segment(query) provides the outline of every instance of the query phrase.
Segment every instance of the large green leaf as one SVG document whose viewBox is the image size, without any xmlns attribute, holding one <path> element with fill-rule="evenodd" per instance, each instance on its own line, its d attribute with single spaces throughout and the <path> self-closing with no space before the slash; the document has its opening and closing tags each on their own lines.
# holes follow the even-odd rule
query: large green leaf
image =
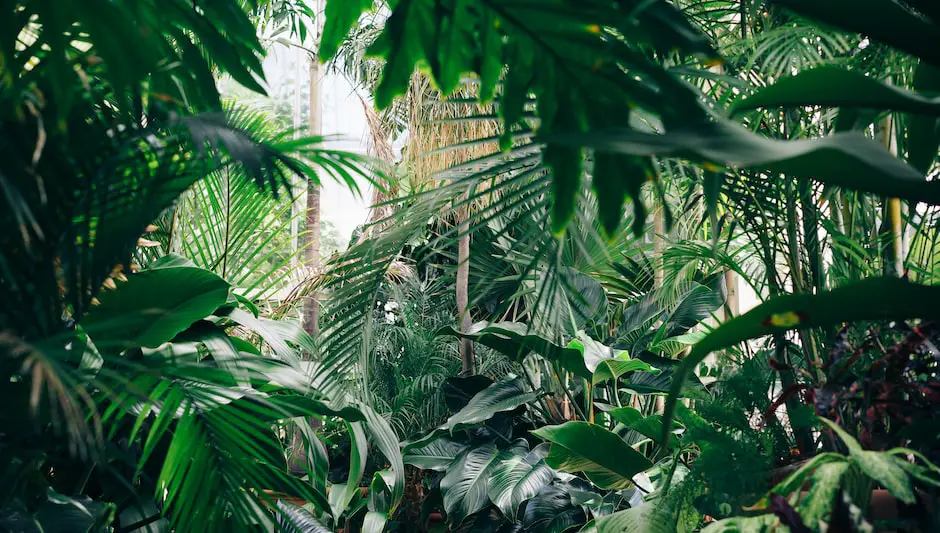
<svg viewBox="0 0 940 533">
<path fill-rule="evenodd" d="M 350 460 L 346 484 L 334 484 L 328 495 L 331 513 L 334 519 L 338 521 L 341 516 L 356 496 L 360 494 L 359 485 L 364 473 L 366 465 L 368 450 L 367 436 L 360 423 L 345 423 L 350 437 Z"/>
<path fill-rule="evenodd" d="M 523 517 L 523 523 L 526 531 L 536 533 L 562 533 L 585 522 L 586 518 L 585 512 L 581 507 L 573 505 L 570 495 L 563 487 L 552 485 L 547 485 L 540 490 L 537 495 L 527 502 Z"/>
<path fill-rule="evenodd" d="M 41 527 L 41 532 L 62 533 L 69 533 L 73 531 L 79 531 L 95 533 L 108 531 L 114 516 L 114 504 L 94 501 L 87 497 L 70 497 L 57 493 L 50 488 L 47 492 L 47 499 L 36 512 L 35 519 Z"/>
<path fill-rule="evenodd" d="M 283 500 L 278 500 L 277 505 L 278 525 L 280 529 L 286 533 L 331 533 L 333 532 L 319 521 L 311 512 L 306 509 Z"/>
<path fill-rule="evenodd" d="M 940 40 L 940 27 L 926 17 L 920 16 L 898 2 L 890 0 L 831 0 L 823 2 L 811 0 L 771 0 L 776 4 L 790 9 L 800 14 L 841 29 L 862 34 L 940 66 L 940 52 L 931 44 Z"/>
<path fill-rule="evenodd" d="M 600 487 L 610 489 L 624 489 L 631 486 L 633 476 L 651 467 L 652 463 L 644 456 L 625 443 L 619 436 L 597 425 L 584 422 L 568 422 L 561 425 L 544 427 L 533 431 L 533 434 L 552 443 L 546 463 L 555 469 L 572 472 L 584 472 L 589 479 Z"/>
<path fill-rule="evenodd" d="M 452 328 L 444 328 L 438 333 L 444 335 L 452 335 L 464 338 L 468 338 L 495 350 L 515 360 L 520 360 L 530 353 L 535 352 L 549 360 L 558 363 L 564 368 L 584 377 L 590 377 L 590 372 L 585 368 L 582 355 L 578 349 L 561 346 L 537 334 L 530 325 L 519 322 L 477 322 L 467 332 L 461 333 Z"/>
<path fill-rule="evenodd" d="M 908 121 L 908 159 L 909 163 L 923 173 L 927 174 L 936 158 L 940 144 L 940 132 L 938 128 L 939 119 L 935 116 L 926 116 L 922 114 L 910 114 Z M 921 62 L 915 71 L 913 86 L 919 93 L 933 95 L 935 99 L 940 91 L 940 68 L 926 63 Z"/>
<path fill-rule="evenodd" d="M 645 503 L 635 507 L 608 515 L 597 517 L 595 522 L 598 533 L 621 533 L 634 531 L 648 533 L 674 533 L 676 529 L 675 519 L 670 522 L 665 516 L 657 515 L 655 505 L 651 503 Z"/>
<path fill-rule="evenodd" d="M 744 110 L 766 107 L 824 106 L 845 108 L 852 107 L 897 111 L 936 116 L 940 115 L 940 98 L 928 97 L 894 86 L 886 84 L 858 71 L 852 71 L 836 66 L 827 65 L 800 72 L 793 76 L 780 79 L 772 85 L 762 88 L 747 98 L 737 100 L 733 110 Z"/>
<path fill-rule="evenodd" d="M 622 376 L 635 372 L 650 372 L 658 375 L 659 370 L 640 360 L 631 359 L 624 350 L 615 349 L 605 345 L 591 338 L 583 331 L 579 331 L 577 337 L 568 343 L 568 348 L 576 349 L 581 352 L 585 369 L 575 373 L 584 377 L 590 376 L 593 385 L 611 379 L 618 379 Z"/>
<path fill-rule="evenodd" d="M 484 509 L 489 503 L 487 494 L 490 484 L 491 472 L 500 459 L 500 453 L 494 444 L 485 444 L 466 451 L 455 464 L 450 467 L 441 481 L 441 491 L 443 495 L 445 509 L 450 521 L 458 524 L 470 515 Z"/>
<path fill-rule="evenodd" d="M 735 517 L 713 522 L 703 529 L 701 533 L 764 533 L 768 531 L 772 531 L 780 525 L 780 520 L 775 514 L 765 514 L 751 517 Z"/>
<path fill-rule="evenodd" d="M 808 492 L 805 497 L 805 503 L 800 506 L 800 515 L 807 524 L 817 524 L 821 522 L 833 507 L 834 499 L 839 495 L 843 477 L 848 470 L 850 463 L 844 462 L 822 464 L 814 471 L 811 478 L 812 482 Z"/>
<path fill-rule="evenodd" d="M 324 10 L 325 21 L 323 26 L 323 30 L 320 40 L 318 52 L 319 57 L 323 60 L 331 59 L 336 53 L 348 33 L 363 12 L 372 7 L 373 0 L 350 0 L 338 1 L 334 0 L 326 2 Z"/>
<path fill-rule="evenodd" d="M 385 505 L 383 511 L 387 514 L 394 514 L 404 495 L 404 464 L 399 439 L 387 421 L 367 405 L 360 404 L 359 408 L 365 416 L 365 426 L 375 446 L 384 456 L 391 468 L 384 470 L 383 480 L 389 492 L 389 500 Z"/>
<path fill-rule="evenodd" d="M 629 429 L 633 430 L 657 443 L 662 443 L 661 439 L 663 432 L 663 424 L 661 415 L 651 415 L 644 417 L 640 411 L 631 407 L 622 407 L 607 411 L 606 414 Z"/>
<path fill-rule="evenodd" d="M 608 299 L 603 287 L 600 283 L 591 277 L 572 268 L 566 267 L 543 272 L 535 285 L 535 292 L 538 296 L 532 321 L 534 329 L 543 333 L 554 332 L 560 329 L 568 335 L 575 335 L 577 331 L 604 319 L 607 313 Z"/>
<path fill-rule="evenodd" d="M 526 386 L 523 378 L 511 375 L 494 383 L 473 397 L 465 407 L 453 415 L 442 425 L 420 438 L 406 443 L 403 447 L 403 451 L 407 453 L 424 446 L 442 436 L 449 435 L 461 430 L 474 428 L 484 424 L 498 413 L 514 410 L 536 399 L 537 395 L 533 392 L 526 392 Z"/>
<path fill-rule="evenodd" d="M 830 185 L 936 205 L 940 204 L 940 183 L 926 181 L 923 174 L 895 157 L 881 145 L 859 133 L 853 132 L 839 133 L 819 139 L 783 141 L 766 138 L 730 122 L 721 120 L 692 127 L 677 128 L 664 134 L 651 134 L 630 130 L 555 137 L 555 142 L 569 142 L 591 146 L 599 150 L 649 156 L 684 158 L 695 162 L 811 178 Z"/>
<path fill-rule="evenodd" d="M 99 294 L 100 304 L 92 309 L 81 321 L 82 326 L 94 340 L 99 349 L 122 349 L 132 347 L 143 347 L 154 348 L 170 340 L 193 324 L 209 315 L 226 302 L 230 286 L 222 278 L 206 270 L 192 267 L 167 267 L 147 270 L 128 276 L 127 281 L 119 284 L 116 289 Z"/>
<path fill-rule="evenodd" d="M 545 463 L 545 458 L 548 452 L 548 446 L 540 445 L 528 453 L 515 455 L 501 459 L 498 464 L 494 467 L 488 493 L 490 499 L 500 510 L 505 515 L 514 521 L 520 505 L 537 494 L 541 488 L 549 484 L 556 472 Z"/>
<path fill-rule="evenodd" d="M 824 418 L 819 419 L 837 434 L 849 450 L 852 461 L 862 472 L 887 489 L 893 496 L 910 505 L 916 502 L 916 497 L 913 490 L 910 477 L 903 465 L 904 461 L 888 453 L 864 450 L 858 442 L 836 423 Z"/>
<path fill-rule="evenodd" d="M 833 290 L 816 294 L 785 295 L 773 298 L 748 312 L 719 326 L 693 347 L 691 352 L 676 369 L 669 397 L 665 405 L 664 420 L 667 424 L 672 418 L 676 403 L 686 379 L 709 353 L 747 340 L 793 329 L 834 325 L 861 320 L 883 320 L 937 317 L 940 313 L 932 303 L 940 294 L 940 286 L 928 286 L 910 282 L 900 278 L 878 277 L 855 282 Z M 668 441 L 668 435 L 664 435 L 664 440 Z"/>
<path fill-rule="evenodd" d="M 403 457 L 404 463 L 426 470 L 445 471 L 463 451 L 467 448 L 467 444 L 459 443 L 447 438 L 439 438 L 419 448 L 410 449 Z"/>
<path fill-rule="evenodd" d="M 638 372 L 630 374 L 621 382 L 621 386 L 635 393 L 646 394 L 664 395 L 669 393 L 675 381 L 676 370 L 681 366 L 682 360 L 661 357 L 649 352 L 640 352 L 635 359 L 642 361 L 659 371 L 658 373 L 646 372 Z M 684 376 L 684 382 L 681 387 L 680 396 L 691 398 L 699 398 L 707 396 L 708 392 L 701 380 L 695 374 Z"/>
</svg>

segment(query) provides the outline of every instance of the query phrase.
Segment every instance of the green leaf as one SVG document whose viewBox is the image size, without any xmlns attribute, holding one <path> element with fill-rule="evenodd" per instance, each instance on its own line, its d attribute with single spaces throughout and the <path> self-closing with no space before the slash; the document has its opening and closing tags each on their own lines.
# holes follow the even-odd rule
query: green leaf
<svg viewBox="0 0 940 533">
<path fill-rule="evenodd" d="M 631 359 L 624 350 L 618 350 L 602 344 L 591 338 L 584 331 L 579 331 L 577 337 L 569 342 L 568 346 L 581 352 L 587 373 L 591 376 L 592 384 L 596 384 L 609 379 L 615 379 L 632 372 L 641 371 L 646 372 L 659 373 L 659 371 L 643 361 Z"/>
<path fill-rule="evenodd" d="M 335 56 L 341 44 L 349 31 L 358 20 L 361 14 L 372 7 L 373 0 L 334 0 L 326 2 L 324 10 L 325 20 L 319 47 L 318 54 L 321 61 L 329 61 Z"/>
<path fill-rule="evenodd" d="M 461 333 L 450 327 L 443 328 L 438 333 L 442 335 L 451 335 L 470 339 L 495 350 L 507 356 L 516 361 L 520 361 L 531 352 L 536 352 L 550 361 L 557 362 L 565 369 L 583 377 L 590 377 L 590 373 L 584 365 L 582 354 L 579 350 L 558 345 L 535 333 L 530 325 L 520 322 L 477 322 L 465 333 Z"/>
<path fill-rule="evenodd" d="M 470 60 L 473 44 L 470 38 L 470 32 L 474 20 L 474 16 L 470 9 L 470 0 L 451 0 L 452 10 L 447 13 L 440 26 L 438 53 L 439 73 L 436 77 L 442 94 L 449 95 L 459 86 L 462 74 L 473 69 Z"/>
<path fill-rule="evenodd" d="M 583 422 L 569 422 L 562 425 L 548 426 L 534 430 L 533 434 L 552 443 L 546 463 L 556 469 L 571 472 L 584 472 L 589 479 L 600 487 L 608 489 L 623 489 L 631 487 L 633 476 L 651 467 L 652 463 L 644 456 L 625 443 L 619 436 L 599 426 Z"/>
<path fill-rule="evenodd" d="M 537 531 L 543 533 L 562 533 L 584 522 L 586 518 L 584 510 L 572 504 L 569 494 L 563 487 L 549 485 L 542 488 L 537 495 L 526 503 L 522 522 L 526 531 Z"/>
<path fill-rule="evenodd" d="M 723 520 L 710 524 L 702 530 L 702 533 L 765 533 L 768 531 L 772 531 L 779 526 L 780 522 L 776 515 L 772 514 L 765 514 L 752 517 L 735 517 Z"/>
<path fill-rule="evenodd" d="M 100 349 L 139 347 L 155 348 L 168 341 L 214 311 L 226 302 L 230 286 L 222 278 L 206 270 L 192 267 L 165 267 L 132 274 L 114 290 L 102 292 L 99 296 L 100 304 L 92 309 L 81 321 L 82 326 Z"/>
<path fill-rule="evenodd" d="M 940 141 L 940 119 L 934 116 L 926 116 L 922 114 L 910 114 L 908 121 L 908 160 L 911 165 L 926 175 L 936 158 Z M 936 95 L 940 92 L 940 68 L 921 62 L 915 71 L 913 83 L 913 88 L 919 92 Z"/>
<path fill-rule="evenodd" d="M 622 407 L 608 411 L 606 414 L 618 422 L 648 438 L 657 443 L 662 443 L 663 424 L 661 415 L 652 415 L 645 417 L 638 410 L 631 407 Z"/>
<path fill-rule="evenodd" d="M 44 533 L 70 533 L 74 531 L 101 532 L 108 531 L 114 516 L 114 504 L 94 501 L 87 497 L 72 497 L 59 494 L 49 488 L 47 492 L 47 499 L 36 512 L 35 518 Z"/>
<path fill-rule="evenodd" d="M 496 447 L 492 444 L 486 444 L 469 450 L 463 454 L 460 458 L 447 472 L 441 481 L 441 491 L 443 495 L 445 509 L 450 521 L 458 524 L 470 515 L 479 511 L 486 507 L 489 502 L 487 493 L 489 488 L 491 472 L 499 460 L 500 454 Z"/>
<path fill-rule="evenodd" d="M 804 499 L 804 504 L 799 507 L 800 514 L 804 521 L 812 528 L 825 519 L 827 514 L 832 508 L 835 499 L 839 494 L 843 476 L 849 468 L 849 463 L 845 462 L 821 464 L 812 474 L 812 483 Z"/>
<path fill-rule="evenodd" d="M 404 463 L 411 465 L 424 470 L 445 471 L 463 451 L 467 448 L 466 444 L 459 443 L 447 438 L 439 438 L 422 447 L 409 450 L 403 457 Z"/>
<path fill-rule="evenodd" d="M 483 47 L 480 70 L 480 81 L 479 97 L 482 103 L 489 103 L 492 99 L 503 69 L 503 37 L 498 28 L 498 20 L 491 10 L 486 10 L 484 16 L 480 19 Z"/>
<path fill-rule="evenodd" d="M 382 533 L 388 520 L 388 516 L 386 513 L 374 511 L 368 511 L 365 517 L 361 529 L 361 533 Z"/>
<path fill-rule="evenodd" d="M 426 53 L 434 50 L 433 41 L 433 31 L 437 27 L 433 12 L 435 5 L 429 0 L 400 0 L 387 22 L 381 39 L 391 47 L 385 55 L 387 61 L 381 75 L 381 79 L 375 91 L 375 104 L 380 109 L 386 108 L 396 96 L 404 94 L 409 86 L 415 64 L 426 58 Z"/>
<path fill-rule="evenodd" d="M 926 97 L 910 91 L 884 83 L 862 73 L 830 65 L 826 65 L 803 71 L 793 76 L 783 78 L 772 85 L 762 88 L 747 98 L 737 100 L 732 111 L 748 110 L 763 107 L 771 108 L 778 107 L 817 106 L 846 108 L 853 107 L 897 111 L 935 116 L 940 116 L 940 98 Z"/>
<path fill-rule="evenodd" d="M 405 443 L 402 451 L 409 454 L 412 450 L 420 448 L 440 437 L 446 435 L 451 435 L 460 430 L 469 429 L 482 425 L 498 413 L 514 410 L 536 399 L 537 395 L 533 392 L 526 392 L 526 386 L 523 378 L 510 375 L 503 379 L 494 383 L 473 397 L 465 407 L 450 417 L 445 423 L 419 439 Z"/>
<path fill-rule="evenodd" d="M 181 266 L 186 267 L 195 267 L 197 266 L 192 260 L 177 254 L 171 253 L 160 257 L 151 262 L 147 267 L 147 270 L 170 267 L 177 267 Z"/>
<path fill-rule="evenodd" d="M 404 464 L 398 437 L 387 421 L 367 405 L 360 403 L 359 408 L 365 416 L 365 425 L 376 447 L 380 450 L 392 468 L 384 470 L 385 476 L 383 477 L 390 492 L 390 500 L 384 510 L 388 515 L 395 512 L 404 495 Z"/>
<path fill-rule="evenodd" d="M 490 499 L 500 510 L 507 517 L 511 520 L 515 520 L 520 505 L 534 496 L 554 479 L 555 471 L 544 462 L 548 451 L 548 446 L 541 445 L 524 455 L 520 454 L 514 455 L 501 459 L 498 464 L 494 467 L 488 493 Z"/>
<path fill-rule="evenodd" d="M 675 374 L 677 370 L 681 365 L 683 361 L 658 356 L 647 351 L 643 351 L 635 359 L 645 362 L 658 371 L 658 373 L 646 372 L 640 372 L 629 374 L 620 384 L 634 393 L 645 394 L 664 395 L 669 393 L 676 379 Z M 680 396 L 690 398 L 700 398 L 708 396 L 708 392 L 701 380 L 695 374 L 686 376 L 681 386 Z"/>
<path fill-rule="evenodd" d="M 329 494 L 329 499 L 332 517 L 337 521 L 355 497 L 360 494 L 359 485 L 364 473 L 367 459 L 368 449 L 367 437 L 360 423 L 350 423 L 346 423 L 350 438 L 350 461 L 347 479 L 347 483 L 334 485 Z"/>
<path fill-rule="evenodd" d="M 323 525 L 311 512 L 303 508 L 280 499 L 277 503 L 278 525 L 281 531 L 288 533 L 332 533 L 332 530 Z"/>
<path fill-rule="evenodd" d="M 861 320 L 883 320 L 937 317 L 938 309 L 930 303 L 940 296 L 940 287 L 922 285 L 897 278 L 879 277 L 855 282 L 833 290 L 816 294 L 785 295 L 770 299 L 750 311 L 719 326 L 698 343 L 676 369 L 674 378 L 664 412 L 664 421 L 670 421 L 685 380 L 709 353 L 747 340 L 794 329 L 834 325 Z M 668 435 L 664 435 L 664 440 L 668 442 Z"/>
<path fill-rule="evenodd" d="M 899 2 L 880 0 L 833 0 L 822 2 L 811 0 L 774 0 L 774 3 L 816 20 L 850 32 L 862 34 L 940 66 L 940 52 L 931 44 L 940 41 L 940 27 L 926 18 L 918 15 Z"/>
<path fill-rule="evenodd" d="M 769 139 L 726 120 L 691 127 L 677 128 L 660 135 L 628 130 L 606 133 L 593 133 L 548 137 L 554 142 L 566 142 L 593 147 L 598 150 L 645 156 L 671 157 L 689 159 L 693 162 L 812 178 L 829 185 L 927 203 L 933 205 L 940 204 L 940 183 L 926 181 L 923 174 L 895 157 L 881 145 L 857 132 L 839 133 L 819 139 L 786 141 Z"/>
<path fill-rule="evenodd" d="M 846 463 L 845 458 L 840 454 L 828 452 L 817 455 L 809 460 L 798 469 L 776 485 L 770 492 L 788 497 L 796 491 L 801 490 L 807 480 L 813 473 L 817 469 L 824 465 L 832 463 Z"/>
<path fill-rule="evenodd" d="M 846 445 L 849 450 L 853 463 L 857 465 L 863 473 L 884 487 L 895 497 L 908 504 L 916 503 L 916 497 L 911 486 L 910 476 L 902 465 L 903 461 L 886 452 L 865 451 L 856 440 L 837 424 L 826 418 L 820 418 L 821 421 L 832 429 Z"/>
<path fill-rule="evenodd" d="M 595 522 L 598 533 L 617 533 L 639 531 L 646 533 L 663 533 L 676 531 L 675 518 L 657 515 L 657 510 L 653 503 L 645 503 L 635 507 L 608 515 L 597 517 Z"/>
</svg>

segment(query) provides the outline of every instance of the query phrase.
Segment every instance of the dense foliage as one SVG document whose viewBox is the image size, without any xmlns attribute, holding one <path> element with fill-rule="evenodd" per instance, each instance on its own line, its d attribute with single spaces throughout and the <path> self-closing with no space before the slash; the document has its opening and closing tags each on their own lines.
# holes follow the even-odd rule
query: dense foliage
<svg viewBox="0 0 940 533">
<path fill-rule="evenodd" d="M 940 350 L 936 160 L 940 143 L 940 10 L 921 0 L 710 0 L 329 0 L 101 1 L 80 3 L 11 0 L 0 11 L 0 385 L 0 531 L 423 531 L 510 532 L 933 531 L 940 528 Z M 315 114 L 319 68 L 311 68 L 306 102 L 263 101 L 265 46 L 292 46 L 355 83 L 369 124 L 373 158 L 329 149 L 324 138 L 285 126 Z M 298 183 L 335 179 L 357 193 L 367 181 L 375 188 L 369 218 L 344 248 L 323 261 L 300 246 L 323 229 L 297 203 Z M 222 77 L 243 87 L 224 103 L 217 83 Z M 300 307 L 322 301 L 319 318 Z M 397 158 L 391 141 L 407 145 Z"/>
</svg>

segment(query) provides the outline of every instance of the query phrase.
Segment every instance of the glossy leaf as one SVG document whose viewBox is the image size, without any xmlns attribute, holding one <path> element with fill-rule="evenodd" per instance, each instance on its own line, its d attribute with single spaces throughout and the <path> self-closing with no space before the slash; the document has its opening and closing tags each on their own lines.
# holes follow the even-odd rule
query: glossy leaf
<svg viewBox="0 0 940 533">
<path fill-rule="evenodd" d="M 520 454 L 501 459 L 498 464 L 494 467 L 488 493 L 490 499 L 500 510 L 504 515 L 514 520 L 521 504 L 534 496 L 553 479 L 556 472 L 545 463 L 545 458 L 548 452 L 548 446 L 540 445 L 524 455 Z"/>
<path fill-rule="evenodd" d="M 527 531 L 546 533 L 562 533 L 582 523 L 586 520 L 585 512 L 579 507 L 573 505 L 570 496 L 563 488 L 553 485 L 549 485 L 542 488 L 537 495 L 527 502 L 523 517 L 523 523 Z"/>
<path fill-rule="evenodd" d="M 445 423 L 419 439 L 405 443 L 403 450 L 406 454 L 427 444 L 445 435 L 451 435 L 460 430 L 469 429 L 482 425 L 498 413 L 514 410 L 530 402 L 534 401 L 537 396 L 534 392 L 526 392 L 526 386 L 523 378 L 510 375 L 502 380 L 494 383 L 473 397 L 465 407 L 450 417 Z"/>
<path fill-rule="evenodd" d="M 445 471 L 461 454 L 467 448 L 466 444 L 459 443 L 447 438 L 439 438 L 419 448 L 410 449 L 403 457 L 404 463 L 411 465 L 424 470 Z"/>
<path fill-rule="evenodd" d="M 101 294 L 99 298 L 100 302 L 81 322 L 82 326 L 95 340 L 96 345 L 101 349 L 140 347 L 156 348 L 190 327 L 193 323 L 206 317 L 226 302 L 230 285 L 216 275 L 203 269 L 191 267 L 167 267 L 144 271 L 132 275 L 115 289 Z"/>
<path fill-rule="evenodd" d="M 372 7 L 373 0 L 351 0 L 337 1 L 327 1 L 324 10 L 325 19 L 319 45 L 318 54 L 321 60 L 325 61 L 333 58 L 347 34 L 359 18 L 362 13 Z"/>
<path fill-rule="evenodd" d="M 760 89 L 753 94 L 736 102 L 733 110 L 748 110 L 762 107 L 773 108 L 777 107 L 818 106 L 846 108 L 853 107 L 896 111 L 935 116 L 940 116 L 940 98 L 924 96 L 880 81 L 861 72 L 848 70 L 835 66 L 820 66 L 779 80 L 774 84 Z"/>
<path fill-rule="evenodd" d="M 940 27 L 926 18 L 918 15 L 896 2 L 879 0 L 835 0 L 824 2 L 818 2 L 811 0 L 772 0 L 776 4 L 818 21 L 847 31 L 860 33 L 940 66 L 940 52 L 930 44 L 940 39 Z"/>
<path fill-rule="evenodd" d="M 534 430 L 533 434 L 552 443 L 546 463 L 553 468 L 570 472 L 584 472 L 589 479 L 600 487 L 610 489 L 623 489 L 631 486 L 633 476 L 651 467 L 652 463 L 644 456 L 625 443 L 619 436 L 599 426 L 583 422 L 569 422 L 562 425 L 548 426 Z"/>
<path fill-rule="evenodd" d="M 631 131 L 586 134 L 582 136 L 558 136 L 554 140 L 587 145 L 599 150 L 643 156 L 670 157 L 688 159 L 694 162 L 810 178 L 847 189 L 886 195 L 935 205 L 940 204 L 940 184 L 926 181 L 923 174 L 895 157 L 883 147 L 860 133 L 853 132 L 839 133 L 819 139 L 783 141 L 766 138 L 729 122 L 720 121 L 692 127 L 682 127 L 663 134 L 653 134 Z"/>
<path fill-rule="evenodd" d="M 470 515 L 484 509 L 489 503 L 488 495 L 491 473 L 493 469 L 498 462 L 500 453 L 493 444 L 486 444 L 466 451 L 460 458 L 447 472 L 441 482 L 441 491 L 443 495 L 445 508 L 450 521 L 458 524 Z"/>
<path fill-rule="evenodd" d="M 452 335 L 471 339 L 510 357 L 515 360 L 521 360 L 531 352 L 535 352 L 549 360 L 557 362 L 563 367 L 579 375 L 586 376 L 590 375 L 583 363 L 583 358 L 579 350 L 558 345 L 535 333 L 529 324 L 518 322 L 477 322 L 465 333 L 458 332 L 452 328 L 441 329 L 441 334 Z"/>
</svg>

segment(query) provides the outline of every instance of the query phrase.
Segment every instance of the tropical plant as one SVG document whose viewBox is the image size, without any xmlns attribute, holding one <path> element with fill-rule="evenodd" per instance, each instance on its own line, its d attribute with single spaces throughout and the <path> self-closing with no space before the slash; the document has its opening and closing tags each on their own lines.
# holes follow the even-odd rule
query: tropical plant
<svg viewBox="0 0 940 533">
<path fill-rule="evenodd" d="M 398 476 L 396 436 L 367 409 L 329 407 L 312 389 L 297 361 L 315 347 L 294 324 L 260 319 L 254 306 L 221 277 L 170 254 L 140 269 L 133 257 L 146 258 L 144 234 L 182 194 L 207 176 L 224 176 L 229 187 L 252 187 L 274 196 L 287 190 L 292 174 L 316 179 L 309 161 L 330 167 L 330 156 L 319 157 L 318 139 L 273 137 L 259 130 L 260 119 L 224 112 L 212 76 L 221 71 L 259 92 L 261 46 L 243 4 L 229 1 L 203 6 L 176 0 L 168 3 L 129 2 L 76 6 L 14 2 L 0 28 L 3 75 L 0 84 L 0 134 L 4 139 L 0 169 L 4 223 L 13 230 L 3 234 L 0 328 L 4 394 L 16 407 L 2 423 L 3 478 L 8 481 L 1 503 L 3 526 L 26 531 L 117 528 L 125 532 L 170 527 L 178 531 L 250 530 L 276 521 L 269 509 L 282 492 L 310 501 L 323 513 L 332 509 L 321 481 L 324 474 L 309 461 L 309 482 L 288 475 L 279 425 L 296 418 L 335 416 L 366 425 Z M 401 483 L 389 477 L 386 511 L 398 504 Z M 259 336 L 262 349 L 244 341 L 235 331 Z M 356 159 L 336 154 L 340 166 Z"/>
</svg>

